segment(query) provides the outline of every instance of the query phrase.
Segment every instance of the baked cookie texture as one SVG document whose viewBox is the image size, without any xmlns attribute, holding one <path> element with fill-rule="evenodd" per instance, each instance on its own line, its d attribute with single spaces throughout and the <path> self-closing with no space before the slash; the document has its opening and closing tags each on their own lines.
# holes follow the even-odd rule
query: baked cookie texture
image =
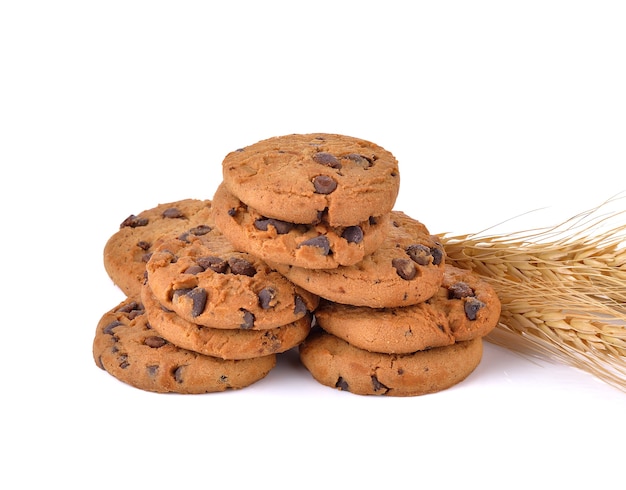
<svg viewBox="0 0 626 490">
<path fill-rule="evenodd" d="M 180 347 L 209 356 L 227 359 L 245 359 L 270 355 L 284 352 L 300 344 L 307 336 L 311 327 L 312 317 L 310 313 L 289 324 L 265 330 L 220 329 L 201 326 L 186 320 L 175 313 L 164 308 L 156 299 L 148 286 L 144 285 L 142 289 L 142 302 L 145 307 L 145 314 L 153 330 L 169 342 Z"/>
<path fill-rule="evenodd" d="M 219 229 L 236 248 L 255 255 L 262 259 L 310 269 L 327 269 L 355 264 L 375 251 L 383 242 L 386 236 L 389 219 L 389 215 L 375 218 L 371 217 L 365 221 L 348 226 L 333 227 L 322 221 L 308 224 L 298 224 L 267 217 L 245 204 L 236 197 L 222 183 L 213 196 L 213 206 L 214 220 Z"/>
<path fill-rule="evenodd" d="M 418 220 L 394 208 L 400 185 L 399 165 L 393 154 L 372 142 L 333 133 L 278 135 L 227 154 L 222 163 L 223 179 L 211 199 L 187 199 L 157 206 L 128 217 L 104 245 L 104 263 L 107 274 L 128 298 L 102 316 L 92 345 L 95 364 L 123 382 L 145 391 L 200 394 L 246 387 L 267 376 L 281 354 L 295 348 L 303 365 L 320 384 L 359 395 L 418 396 L 448 389 L 470 376 L 482 359 L 483 338 L 498 324 L 501 306 L 494 289 L 478 275 L 446 264 L 446 253 L 438 237 Z"/>
<path fill-rule="evenodd" d="M 351 226 L 388 213 L 392 210 L 399 191 L 400 177 L 398 162 L 392 153 L 369 141 L 344 135 L 321 133 L 294 134 L 269 138 L 229 153 L 222 162 L 223 181 L 232 194 L 264 216 L 289 222 L 306 224 L 318 222 L 321 217 L 331 226 Z"/>
<path fill-rule="evenodd" d="M 389 220 L 388 233 L 382 245 L 355 265 L 315 270 L 267 261 L 270 265 L 293 282 L 325 299 L 339 303 L 377 308 L 406 306 L 420 303 L 432 297 L 440 287 L 443 277 L 445 265 L 445 252 L 437 237 L 432 235 L 424 224 L 399 211 L 391 211 Z"/>
<path fill-rule="evenodd" d="M 139 297 L 141 286 L 145 280 L 145 265 L 154 249 L 168 236 L 174 236 L 185 233 L 201 235 L 209 231 L 214 227 L 212 218 L 211 205 L 211 200 L 185 199 L 179 201 L 161 204 L 143 211 L 137 215 L 131 214 L 120 224 L 119 230 L 114 233 L 105 244 L 103 253 L 104 267 L 111 280 L 129 297 Z"/>
<path fill-rule="evenodd" d="M 154 252 L 146 264 L 147 283 L 159 303 L 189 322 L 208 327 L 226 329 L 239 328 L 245 330 L 267 329 L 295 322 L 315 309 L 319 302 L 318 296 L 294 284 L 255 256 L 236 250 L 222 234 L 215 230 L 202 236 L 190 235 L 165 241 Z"/>
<path fill-rule="evenodd" d="M 102 316 L 97 326 L 93 346 L 93 355 L 96 365 L 124 383 L 146 391 L 162 393 L 194 394 L 220 392 L 230 389 L 238 389 L 246 387 L 264 378 L 276 364 L 275 354 L 243 360 L 226 360 L 199 354 L 179 347 L 169 342 L 152 329 L 149 322 L 142 303 L 131 298 L 127 298 Z"/>
<path fill-rule="evenodd" d="M 359 395 L 379 395 L 401 397 L 430 394 L 452 387 L 465 379 L 475 370 L 482 358 L 482 338 L 461 342 L 457 342 L 447 346 L 420 351 L 410 354 L 387 354 L 366 351 L 320 329 L 315 329 L 300 346 L 300 359 L 315 380 L 325 386 Z"/>
</svg>

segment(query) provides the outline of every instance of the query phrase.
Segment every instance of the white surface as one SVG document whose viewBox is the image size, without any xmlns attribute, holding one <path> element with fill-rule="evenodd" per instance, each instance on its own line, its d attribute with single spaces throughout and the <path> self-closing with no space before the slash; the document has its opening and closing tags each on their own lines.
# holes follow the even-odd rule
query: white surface
<svg viewBox="0 0 626 490">
<path fill-rule="evenodd" d="M 2 233 L 2 370 L 4 378 L 0 446 L 3 450 L 0 488 L 167 488 L 252 487 L 357 488 L 390 487 L 575 488 L 611 486 L 623 480 L 621 446 L 626 435 L 626 395 L 583 372 L 560 364 L 536 363 L 489 344 L 480 367 L 464 383 L 442 393 L 407 399 L 360 397 L 318 386 L 289 353 L 266 379 L 242 391 L 202 396 L 155 395 L 130 388 L 98 369 L 91 358 L 91 343 L 98 318 L 122 299 L 105 274 L 101 261 L 102 246 L 124 218 L 160 203 L 189 197 L 210 198 L 221 178 L 220 160 L 231 150 L 273 135 L 313 131 L 338 132 L 373 140 L 395 153 L 401 164 L 402 186 L 396 207 L 423 221 L 434 232 L 471 233 L 536 208 L 546 208 L 539 217 L 549 225 L 585 210 L 626 189 L 626 62 L 626 15 L 621 2 L 410 2 L 331 2 L 29 2 L 3 2 L 0 7 L 0 157 L 4 171 L 0 196 L 5 229 Z"/>
</svg>

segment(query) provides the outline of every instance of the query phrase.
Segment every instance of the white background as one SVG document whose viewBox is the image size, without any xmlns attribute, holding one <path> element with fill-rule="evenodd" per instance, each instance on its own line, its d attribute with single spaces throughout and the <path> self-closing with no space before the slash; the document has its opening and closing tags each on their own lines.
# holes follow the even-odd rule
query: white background
<svg viewBox="0 0 626 490">
<path fill-rule="evenodd" d="M 396 207 L 425 223 L 432 232 L 471 233 L 540 207 L 531 224 L 554 224 L 626 190 L 626 13 L 623 2 L 535 1 L 400 2 L 396 1 L 237 2 L 35 1 L 3 2 L 0 7 L 0 157 L 2 164 L 2 344 L 1 461 L 0 487 L 5 488 L 355 488 L 467 488 L 574 488 L 616 486 L 623 482 L 626 394 L 579 370 L 559 363 L 536 362 L 488 344 L 479 368 L 464 383 L 438 394 L 404 399 L 361 397 L 319 386 L 289 353 L 280 357 L 278 367 L 259 383 L 238 392 L 191 396 L 149 394 L 124 385 L 94 366 L 90 346 L 99 317 L 123 299 L 102 269 L 102 245 L 124 218 L 160 203 L 186 198 L 211 198 L 221 178 L 221 159 L 230 151 L 274 135 L 302 132 L 336 132 L 372 140 L 396 154 L 403 181 Z M 523 229 L 529 222 L 513 221 L 512 228 Z"/>
</svg>

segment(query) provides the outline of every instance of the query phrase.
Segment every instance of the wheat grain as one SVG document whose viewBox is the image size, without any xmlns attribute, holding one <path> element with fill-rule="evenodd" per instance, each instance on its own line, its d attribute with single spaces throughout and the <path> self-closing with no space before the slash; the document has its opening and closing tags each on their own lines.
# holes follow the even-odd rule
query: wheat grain
<svg viewBox="0 0 626 490">
<path fill-rule="evenodd" d="M 623 209 L 607 214 L 599 214 L 607 204 L 624 204 L 619 197 L 578 215 L 556 226 L 513 233 L 484 233 L 460 235 L 441 234 L 449 264 L 471 270 L 482 276 L 494 286 L 502 302 L 502 312 L 499 325 L 487 338 L 491 342 L 523 353 L 556 359 L 587 371 L 626 392 L 626 224 L 623 220 L 626 213 Z"/>
</svg>

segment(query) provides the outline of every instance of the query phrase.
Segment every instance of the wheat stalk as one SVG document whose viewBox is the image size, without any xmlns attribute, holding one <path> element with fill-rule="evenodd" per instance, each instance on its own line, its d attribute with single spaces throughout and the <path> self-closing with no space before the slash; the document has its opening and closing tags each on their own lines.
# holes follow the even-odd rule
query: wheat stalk
<svg viewBox="0 0 626 490">
<path fill-rule="evenodd" d="M 462 235 L 440 234 L 448 257 L 448 263 L 476 272 L 489 281 L 497 291 L 502 303 L 502 312 L 499 325 L 487 338 L 491 342 L 518 352 L 561 361 L 587 371 L 621 390 L 626 391 L 626 227 L 623 197 L 615 197 L 556 226 L 511 233 L 484 232 Z M 622 210 L 600 214 L 610 204 L 622 205 Z"/>
</svg>

